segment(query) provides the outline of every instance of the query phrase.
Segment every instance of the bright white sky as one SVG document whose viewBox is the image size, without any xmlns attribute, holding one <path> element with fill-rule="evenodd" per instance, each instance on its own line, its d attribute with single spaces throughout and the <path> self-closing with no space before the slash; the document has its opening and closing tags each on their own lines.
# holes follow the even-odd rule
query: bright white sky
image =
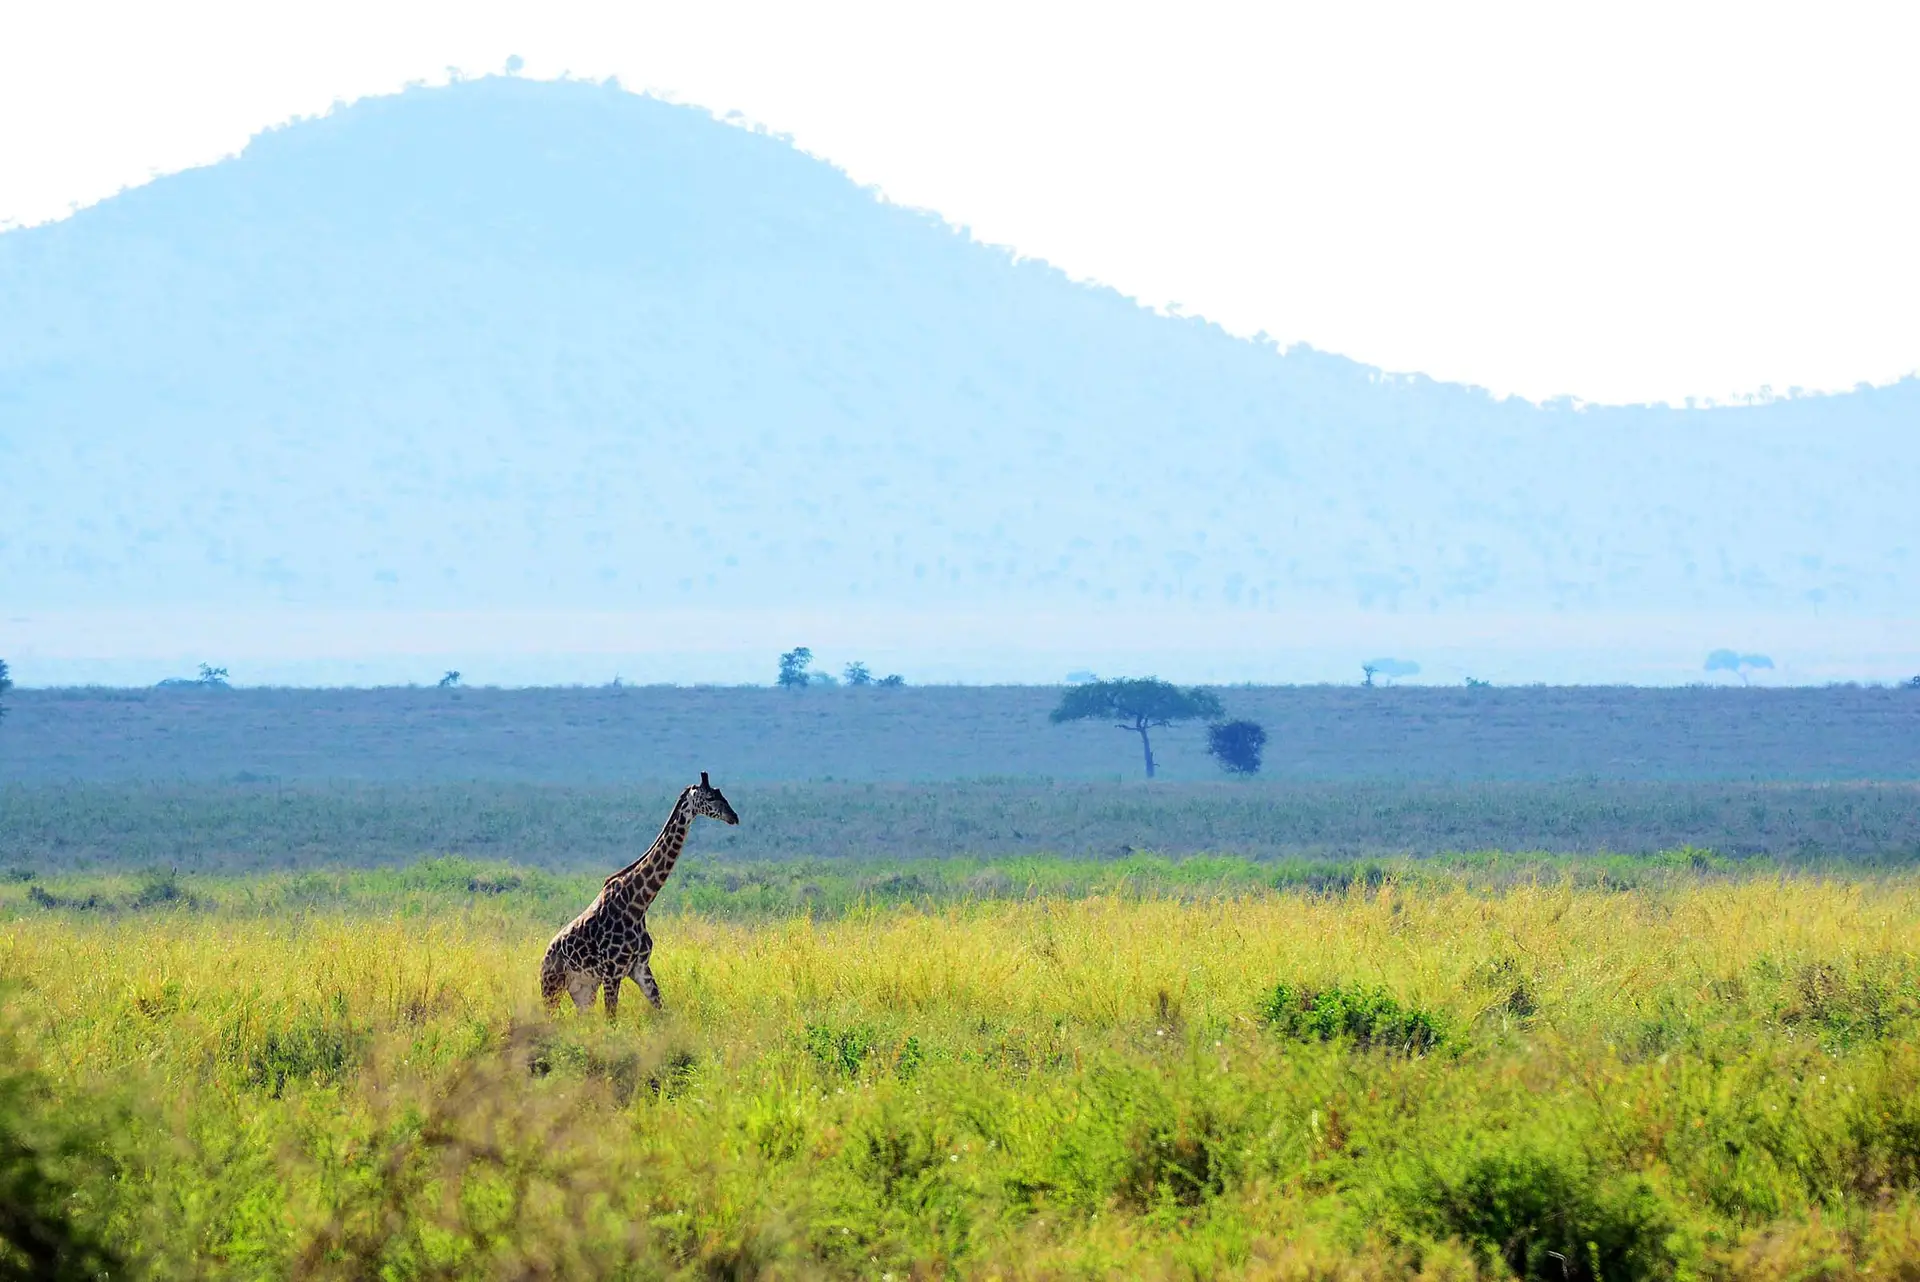
<svg viewBox="0 0 1920 1282">
<path fill-rule="evenodd" d="M 769 125 L 889 195 L 1148 301 L 1371 362 L 1538 398 L 1568 393 L 1593 401 L 1712 398 L 1889 381 L 1920 366 L 1920 5 L 1611 3 L 1599 4 L 1043 4 L 689 4 L 352 0 L 230 3 L 0 0 L 0 221 L 41 222 L 156 175 L 220 158 L 263 127 L 413 81 L 496 71 L 515 53 L 529 75 L 603 77 Z"/>
</svg>

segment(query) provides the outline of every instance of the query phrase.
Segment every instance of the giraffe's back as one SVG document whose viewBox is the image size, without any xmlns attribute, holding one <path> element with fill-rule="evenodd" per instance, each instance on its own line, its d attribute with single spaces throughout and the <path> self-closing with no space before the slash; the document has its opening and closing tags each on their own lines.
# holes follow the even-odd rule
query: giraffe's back
<svg viewBox="0 0 1920 1282">
<path fill-rule="evenodd" d="M 543 976 L 586 973 L 605 979 L 617 978 L 630 972 L 640 952 L 645 929 L 645 915 L 620 912 L 608 902 L 604 890 L 591 905 L 557 933 L 548 946 L 542 965 Z"/>
</svg>

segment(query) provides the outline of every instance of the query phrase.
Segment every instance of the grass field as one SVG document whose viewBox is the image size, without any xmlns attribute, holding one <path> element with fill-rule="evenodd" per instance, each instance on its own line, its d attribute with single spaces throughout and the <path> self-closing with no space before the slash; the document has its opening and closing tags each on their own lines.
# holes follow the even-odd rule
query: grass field
<svg viewBox="0 0 1920 1282">
<path fill-rule="evenodd" d="M 1230 690 L 1222 699 L 1275 734 L 1262 779 L 1222 781 L 1187 733 L 1158 741 L 1167 778 L 1137 781 L 1137 743 L 1104 726 L 1046 726 L 1055 690 L 21 691 L 0 735 L 0 1241 L 0 1278 L 69 1276 L 414 1278 L 661 1277 L 1892 1278 L 1920 1279 L 1920 705 L 1910 691 Z M 546 939 L 650 839 L 680 783 L 710 768 L 748 823 L 702 826 L 654 913 L 664 1015 L 629 993 L 618 1024 L 535 1008 L 535 968 Z"/>
<path fill-rule="evenodd" d="M 228 878 L 107 877 L 8 881 L 0 891 L 0 966 L 11 1047 L 0 1054 L 1 1186 L 46 1228 L 156 1277 L 1164 1276 L 1641 1278 L 1916 1277 L 1920 1229 L 1920 878 L 1732 874 L 1689 852 L 1592 871 L 1490 858 L 1368 872 L 1314 887 L 1245 860 L 865 869 L 814 904 L 678 882 L 663 897 L 655 965 L 670 1008 L 655 1016 L 630 992 L 618 1024 L 534 1009 L 534 970 L 545 940 L 592 887 L 592 879 L 463 862 Z"/>
<path fill-rule="evenodd" d="M 1808 862 L 1834 858 L 1891 865 L 1920 862 L 1920 785 L 1909 783 L 1818 784 L 1623 782 L 1508 783 L 1062 782 L 1020 779 L 946 784 L 737 785 L 721 780 L 748 823 L 698 834 L 689 867 L 783 860 L 876 861 L 1007 858 L 1042 854 L 1112 858 L 1135 852 L 1224 854 L 1265 859 L 1424 856 L 1488 849 L 1574 854 L 1647 853 L 1695 844 L 1731 857 Z M 562 871 L 617 867 L 649 842 L 677 790 L 651 786 L 575 787 L 521 784 L 188 784 L 0 786 L 0 870 L 136 870 L 154 864 L 204 872 L 395 864 L 446 853 L 512 861 Z"/>
<path fill-rule="evenodd" d="M 1041 687 L 937 687 L 893 689 L 662 688 L 501 690 L 19 690 L 0 736 L 0 783 L 218 782 L 258 778 L 287 784 L 353 780 L 402 785 L 483 781 L 581 786 L 684 782 L 704 769 L 729 782 L 945 782 L 983 777 L 1132 781 L 1142 772 L 1138 738 L 1102 724 L 1049 725 L 1060 690 Z M 1861 687 L 1761 689 L 1225 687 L 1217 691 L 1229 716 L 1259 720 L 1271 734 L 1264 776 L 1281 782 L 1476 781 L 1639 781 L 1692 782 L 1920 780 L 1920 691 Z M 1189 725 L 1156 733 L 1156 756 L 1168 781 L 1219 779 L 1200 727 Z"/>
</svg>

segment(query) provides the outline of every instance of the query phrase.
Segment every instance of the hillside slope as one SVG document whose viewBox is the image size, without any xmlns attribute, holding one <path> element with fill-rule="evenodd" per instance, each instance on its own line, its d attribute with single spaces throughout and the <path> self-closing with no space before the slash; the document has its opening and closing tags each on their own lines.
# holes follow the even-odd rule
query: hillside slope
<svg viewBox="0 0 1920 1282">
<path fill-rule="evenodd" d="M 9 607 L 627 608 L 679 604 L 1055 607 L 1180 603 L 1208 608 L 1885 614 L 1920 600 L 1920 381 L 1841 396 L 1708 410 L 1542 407 L 1227 336 L 974 242 L 929 215 L 891 206 L 781 140 L 607 86 L 492 79 L 370 100 L 259 136 L 239 158 L 154 181 L 56 224 L 0 234 L 0 574 Z"/>
</svg>

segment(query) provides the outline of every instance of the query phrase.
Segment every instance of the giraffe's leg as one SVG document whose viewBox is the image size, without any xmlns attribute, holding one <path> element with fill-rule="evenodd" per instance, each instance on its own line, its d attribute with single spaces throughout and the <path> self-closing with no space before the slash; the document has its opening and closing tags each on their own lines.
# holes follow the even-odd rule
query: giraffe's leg
<svg viewBox="0 0 1920 1282">
<path fill-rule="evenodd" d="M 617 976 L 605 981 L 603 989 L 605 1016 L 610 1024 L 616 1019 L 619 1000 L 620 986 L 625 977 Z"/>
<path fill-rule="evenodd" d="M 662 1002 L 659 989 L 647 961 L 643 959 L 636 962 L 632 976 L 640 986 L 649 1001 L 655 1009 L 662 1009 Z"/>
<path fill-rule="evenodd" d="M 654 943 L 653 937 L 643 924 L 639 950 L 632 971 L 635 981 L 639 984 L 652 1006 L 657 1010 L 662 1008 L 662 1002 L 658 986 L 650 969 L 650 958 Z"/>
</svg>

